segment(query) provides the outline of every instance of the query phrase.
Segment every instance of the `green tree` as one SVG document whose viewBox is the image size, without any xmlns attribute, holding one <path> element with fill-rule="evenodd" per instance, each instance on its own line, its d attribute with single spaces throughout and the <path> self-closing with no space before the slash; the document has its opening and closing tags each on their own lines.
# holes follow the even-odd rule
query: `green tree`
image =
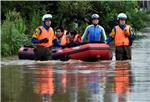
<svg viewBox="0 0 150 102">
<path fill-rule="evenodd" d="M 25 33 L 26 27 L 25 23 L 23 19 L 20 15 L 20 13 L 18 13 L 14 10 L 11 12 L 10 10 L 7 14 L 6 12 L 6 20 L 3 22 L 2 27 L 2 35 L 1 33 L 2 39 L 1 38 L 2 43 L 1 41 L 2 47 L 1 45 L 2 51 L 2 55 L 6 55 L 4 56 L 9 55 L 15 54 L 17 53 L 20 46 L 25 44 L 29 44 L 30 42 L 26 34 Z"/>
<path fill-rule="evenodd" d="M 89 11 L 92 9 L 89 1 L 71 1 L 73 2 L 67 1 L 62 1 L 58 2 L 59 9 L 58 7 L 57 13 L 58 12 L 60 12 L 56 15 L 58 20 L 57 24 L 61 25 L 67 28 L 68 29 L 76 29 L 75 20 L 77 20 L 77 23 L 79 27 L 82 26 L 86 25 L 85 24 L 83 20 L 84 18 L 89 16 Z"/>
<path fill-rule="evenodd" d="M 110 1 L 112 2 L 108 1 L 102 1 L 100 2 L 96 1 L 92 1 L 91 4 L 92 4 L 92 8 L 93 8 L 92 12 L 98 13 L 100 16 L 101 22 L 100 22 L 102 26 L 104 26 L 105 29 L 107 33 L 109 33 L 113 27 L 114 26 L 117 24 L 116 18 L 118 14 L 122 12 L 127 14 L 128 18 L 127 23 L 131 25 L 132 25 L 135 30 L 140 30 L 146 26 L 146 22 L 144 22 L 148 20 L 148 16 L 147 16 L 146 12 L 140 10 L 139 2 L 137 1 Z"/>
</svg>

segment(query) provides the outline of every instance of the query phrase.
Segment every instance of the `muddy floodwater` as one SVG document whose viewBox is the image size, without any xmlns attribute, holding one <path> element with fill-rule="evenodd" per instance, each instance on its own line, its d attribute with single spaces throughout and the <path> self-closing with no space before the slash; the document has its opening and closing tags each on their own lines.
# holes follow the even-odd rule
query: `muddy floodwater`
<svg viewBox="0 0 150 102">
<path fill-rule="evenodd" d="M 132 47 L 132 60 L 124 61 L 115 61 L 115 58 L 111 61 L 86 62 L 71 60 L 65 62 L 57 61 L 42 61 L 44 62 L 36 61 L 23 60 L 11 59 L 2 59 L 1 64 L 1 98 L 2 102 L 150 102 L 150 36 L 149 31 L 143 34 L 147 35 L 144 39 L 136 40 Z"/>
</svg>

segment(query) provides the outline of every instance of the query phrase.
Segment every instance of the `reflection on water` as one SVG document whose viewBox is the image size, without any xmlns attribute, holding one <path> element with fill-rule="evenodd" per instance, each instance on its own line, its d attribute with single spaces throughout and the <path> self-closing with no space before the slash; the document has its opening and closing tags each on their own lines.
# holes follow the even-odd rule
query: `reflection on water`
<svg viewBox="0 0 150 102">
<path fill-rule="evenodd" d="M 106 62 L 86 62 L 64 63 L 51 64 L 47 63 L 26 65 L 18 65 L 14 66 L 14 65 L 7 66 L 3 65 L 2 68 L 2 98 L 3 102 L 144 102 L 149 102 L 150 98 L 145 96 L 143 96 L 150 92 L 150 87 L 149 89 L 150 81 L 148 76 L 147 78 L 149 72 L 144 71 L 134 70 L 138 67 L 135 63 L 131 65 L 132 62 L 128 61 L 120 61 L 116 62 L 114 61 L 110 62 L 104 61 Z M 137 91 L 141 88 L 147 88 L 147 90 Z M 137 92 L 139 94 L 144 94 L 141 97 L 137 95 L 136 96 Z M 140 97 L 140 101 L 137 101 L 136 97 Z M 147 66 L 144 66 L 144 69 L 147 69 Z M 144 76 L 137 76 L 142 75 Z"/>
<path fill-rule="evenodd" d="M 51 66 L 47 66 L 49 67 L 42 67 L 38 68 L 36 72 L 32 74 L 34 74 L 34 78 L 33 76 L 34 80 L 33 82 L 35 93 L 41 95 L 42 97 L 43 102 L 49 102 L 51 99 L 52 94 L 53 96 L 54 90 L 54 84 L 53 73 L 52 69 L 53 70 Z"/>
<path fill-rule="evenodd" d="M 127 97 L 129 96 L 131 89 L 130 91 L 131 87 L 131 82 L 132 78 L 131 75 L 130 64 L 128 62 L 124 62 L 120 63 L 122 62 L 118 62 L 117 61 L 115 70 L 114 74 L 115 72 L 114 83 L 115 91 L 117 95 L 118 99 L 118 102 L 127 102 Z"/>
<path fill-rule="evenodd" d="M 87 63 L 82 64 L 78 65 L 72 64 L 64 65 L 57 67 L 59 66 L 53 66 L 49 65 L 37 68 L 32 73 L 34 77 L 33 78 L 34 91 L 35 93 L 40 95 L 43 101 L 43 102 L 47 102 L 56 101 L 60 102 L 61 99 L 61 97 L 64 102 L 99 102 L 104 99 L 103 98 L 104 93 L 107 74 L 107 71 L 109 67 L 109 63 L 111 62 L 107 62 L 100 64 L 96 63 L 92 63 L 88 66 L 86 65 Z"/>
<path fill-rule="evenodd" d="M 56 65 L 48 64 L 38 64 L 12 67 L 12 66 L 5 68 L 7 67 L 2 67 L 2 71 L 6 74 L 6 71 L 10 71 L 12 75 L 9 77 L 5 75 L 2 74 L 2 89 L 2 98 L 3 102 L 11 102 L 10 99 L 14 102 L 133 102 L 131 101 L 130 101 L 132 90 L 131 92 L 133 85 L 134 87 L 134 83 L 132 80 L 133 75 L 131 74 L 132 70 L 131 66 L 129 61 L 120 61 L 116 62 L 81 62 L 77 64 L 76 63 L 60 64 L 60 63 Z M 12 93 L 12 89 L 16 95 L 11 95 Z M 19 90 L 13 90 L 13 88 L 17 88 Z M 6 80 L 10 80 L 10 82 L 8 81 L 6 84 Z M 7 88 L 11 89 L 9 90 L 5 89 Z M 145 101 L 140 101 L 143 102 Z"/>
</svg>

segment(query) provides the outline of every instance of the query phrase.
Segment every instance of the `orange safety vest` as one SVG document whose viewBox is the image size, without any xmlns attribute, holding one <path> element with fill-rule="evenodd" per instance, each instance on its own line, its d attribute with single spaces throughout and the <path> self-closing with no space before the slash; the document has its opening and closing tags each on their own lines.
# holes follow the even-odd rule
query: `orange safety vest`
<svg viewBox="0 0 150 102">
<path fill-rule="evenodd" d="M 78 34 L 77 33 L 74 39 L 74 42 L 79 41 L 77 42 L 82 42 L 82 39 L 80 35 Z"/>
<path fill-rule="evenodd" d="M 67 34 L 63 34 L 63 35 L 60 40 L 61 45 L 65 45 L 67 42 L 66 38 L 67 40 L 66 35 Z"/>
<path fill-rule="evenodd" d="M 48 38 L 49 41 L 46 43 L 37 44 L 37 46 L 44 46 L 49 47 L 53 45 L 53 41 L 55 38 L 53 29 L 50 27 L 48 31 L 42 26 L 38 27 L 41 29 L 41 33 L 38 37 L 38 40 L 41 40 L 45 38 Z"/>
<path fill-rule="evenodd" d="M 125 36 L 125 31 L 120 28 L 119 25 L 114 27 L 116 28 L 115 40 L 115 46 L 121 46 L 125 45 L 128 46 L 129 44 L 129 40 L 128 36 Z M 125 30 L 126 28 L 129 32 L 129 27 L 131 26 L 127 25 L 126 24 Z"/>
<path fill-rule="evenodd" d="M 78 34 L 76 34 L 73 40 L 73 42 L 82 42 L 82 39 L 80 35 Z M 67 36 L 67 44 L 71 43 L 69 38 Z"/>
</svg>

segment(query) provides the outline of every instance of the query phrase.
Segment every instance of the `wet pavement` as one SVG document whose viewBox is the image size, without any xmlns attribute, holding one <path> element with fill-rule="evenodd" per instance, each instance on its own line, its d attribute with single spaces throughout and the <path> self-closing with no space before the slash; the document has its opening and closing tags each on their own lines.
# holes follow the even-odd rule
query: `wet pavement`
<svg viewBox="0 0 150 102">
<path fill-rule="evenodd" d="M 1 96 L 2 102 L 150 102 L 150 33 L 145 33 L 147 37 L 136 41 L 135 42 L 132 48 L 132 60 L 124 61 L 115 61 L 115 58 L 111 61 L 87 62 L 77 61 L 71 60 L 66 62 L 56 61 L 47 61 L 39 62 L 41 61 L 18 60 L 14 60 L 7 59 L 1 61 Z"/>
</svg>

